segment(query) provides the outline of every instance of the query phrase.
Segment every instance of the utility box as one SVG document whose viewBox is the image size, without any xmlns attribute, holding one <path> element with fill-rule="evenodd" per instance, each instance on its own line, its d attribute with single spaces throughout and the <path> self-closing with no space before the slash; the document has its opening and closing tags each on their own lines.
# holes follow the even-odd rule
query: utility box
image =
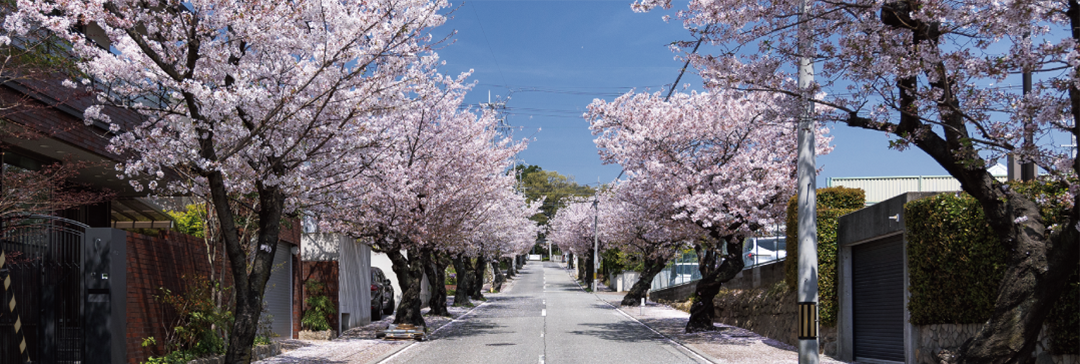
<svg viewBox="0 0 1080 364">
<path fill-rule="evenodd" d="M 126 231 L 110 228 L 90 228 L 86 230 L 83 247 L 84 257 L 83 271 L 85 292 L 84 311 L 85 354 L 83 363 L 103 363 L 122 364 L 127 362 L 125 345 L 126 335 Z"/>
</svg>

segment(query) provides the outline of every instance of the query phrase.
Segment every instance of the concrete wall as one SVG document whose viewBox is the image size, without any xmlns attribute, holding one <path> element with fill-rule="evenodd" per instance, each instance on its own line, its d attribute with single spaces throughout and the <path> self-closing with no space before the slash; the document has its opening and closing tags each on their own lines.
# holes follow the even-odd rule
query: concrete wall
<svg viewBox="0 0 1080 364">
<path fill-rule="evenodd" d="M 841 360 L 854 361 L 854 341 L 852 277 L 852 247 L 861 244 L 874 242 L 904 234 L 903 206 L 908 202 L 939 194 L 935 192 L 909 192 L 840 217 L 838 227 L 838 292 L 837 357 Z M 906 363 L 917 363 L 915 352 L 917 336 L 915 327 L 911 325 L 909 312 L 905 309 L 904 316 L 904 346 Z M 907 245 L 906 238 L 903 243 L 904 247 L 903 270 L 904 301 L 902 306 L 907 307 L 909 294 L 908 288 Z"/>
<path fill-rule="evenodd" d="M 781 260 L 744 270 L 739 273 L 731 280 L 723 284 L 723 289 L 750 289 L 764 286 L 767 287 L 784 280 L 784 261 Z M 683 301 L 689 298 L 693 294 L 697 281 L 692 281 L 687 283 L 673 286 L 661 290 L 657 290 L 650 292 L 649 297 L 652 299 L 663 299 L 669 301 Z"/>
<path fill-rule="evenodd" d="M 648 295 L 649 299 L 653 301 L 663 300 L 668 301 L 685 301 L 695 292 L 697 281 L 691 282 L 669 287 L 662 290 L 650 291 Z"/>
<path fill-rule="evenodd" d="M 611 277 L 609 286 L 613 291 L 620 292 L 628 292 L 632 286 L 637 283 L 640 277 L 640 273 L 631 271 L 632 272 L 624 272 L 618 275 Z"/>
<path fill-rule="evenodd" d="M 780 260 L 741 271 L 737 276 L 722 286 L 727 289 L 750 289 L 765 286 L 767 287 L 784 280 L 784 261 Z"/>
</svg>

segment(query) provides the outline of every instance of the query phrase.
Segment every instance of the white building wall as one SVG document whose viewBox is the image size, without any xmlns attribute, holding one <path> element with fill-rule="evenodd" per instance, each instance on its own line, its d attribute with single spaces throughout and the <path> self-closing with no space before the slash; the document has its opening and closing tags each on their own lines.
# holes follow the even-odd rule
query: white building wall
<svg viewBox="0 0 1080 364">
<path fill-rule="evenodd" d="M 400 303 L 403 290 L 397 277 L 392 268 L 392 262 L 388 256 L 384 253 L 376 252 L 371 252 L 371 266 L 380 268 L 384 274 L 391 282 L 394 289 L 395 303 Z M 425 274 L 421 284 L 421 293 L 422 307 L 427 307 L 427 303 L 430 296 L 429 282 Z M 407 256 L 407 251 L 402 251 L 402 254 Z"/>
<path fill-rule="evenodd" d="M 341 236 L 340 244 L 339 269 L 339 314 L 341 326 L 339 332 L 349 328 L 365 325 L 371 322 L 371 312 L 370 307 L 371 295 L 370 291 L 371 281 L 370 269 L 371 265 L 371 249 L 369 245 Z M 344 313 L 349 314 L 348 320 L 344 320 Z"/>
<path fill-rule="evenodd" d="M 938 192 L 961 191 L 961 186 L 958 180 L 950 176 L 893 176 L 891 177 L 852 177 L 830 178 L 827 183 L 828 187 L 838 187 L 859 188 L 864 190 L 866 194 L 866 204 L 871 205 L 908 192 Z M 1000 181 L 1006 181 L 1006 172 L 1004 166 L 998 165 L 990 169 L 991 174 Z"/>
<path fill-rule="evenodd" d="M 301 238 L 301 261 L 337 261 L 339 257 L 340 246 L 346 241 L 352 241 L 345 236 L 340 234 L 324 233 L 304 233 Z"/>
</svg>

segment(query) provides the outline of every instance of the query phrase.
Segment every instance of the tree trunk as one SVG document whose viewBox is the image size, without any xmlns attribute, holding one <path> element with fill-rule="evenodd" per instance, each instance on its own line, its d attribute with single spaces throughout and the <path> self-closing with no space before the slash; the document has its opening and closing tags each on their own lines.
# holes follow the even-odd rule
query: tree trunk
<svg viewBox="0 0 1080 364">
<path fill-rule="evenodd" d="M 584 282 L 585 278 L 585 258 L 579 257 L 578 258 L 577 264 L 578 268 L 578 279 Z"/>
<path fill-rule="evenodd" d="M 494 259 L 491 263 L 492 268 L 494 277 L 492 287 L 492 292 L 501 292 L 503 284 L 506 280 L 501 270 L 498 259 Z"/>
<path fill-rule="evenodd" d="M 515 265 L 512 260 L 512 258 L 503 257 L 505 258 L 501 258 L 501 261 L 507 265 L 507 278 L 511 278 L 517 275 L 517 270 L 515 269 Z"/>
<path fill-rule="evenodd" d="M 445 271 L 447 265 L 444 258 L 441 253 L 430 251 L 424 256 L 428 258 L 424 265 L 424 269 L 431 282 L 431 294 L 428 304 L 430 308 L 430 315 L 446 316 L 450 316 L 446 305 L 447 297 L 447 293 L 445 285 L 446 280 Z"/>
<path fill-rule="evenodd" d="M 485 280 L 485 273 L 488 265 L 486 257 L 482 256 L 477 257 L 473 266 L 474 268 L 473 275 L 474 273 L 473 284 L 470 288 L 470 295 L 472 299 L 482 301 L 486 300 L 482 293 Z"/>
<path fill-rule="evenodd" d="M 457 285 L 453 307 L 467 307 L 472 306 L 469 297 L 469 288 L 473 275 L 469 274 L 470 270 L 471 259 L 467 257 L 466 258 L 463 253 L 454 257 L 452 261 L 456 272 Z"/>
<path fill-rule="evenodd" d="M 397 277 L 402 290 L 402 294 L 395 317 L 394 324 L 409 324 L 417 326 L 426 326 L 421 313 L 421 301 L 420 294 L 424 268 L 422 262 L 421 253 L 415 249 L 409 249 L 407 258 L 397 250 L 388 250 L 387 254 L 392 262 L 392 269 Z"/>
<path fill-rule="evenodd" d="M 717 262 L 721 256 L 718 246 L 711 249 L 703 248 L 701 244 L 694 247 L 698 255 L 699 269 L 703 277 L 696 285 L 695 292 L 690 310 L 690 317 L 684 330 L 688 333 L 716 330 L 713 322 L 715 311 L 714 300 L 722 285 L 736 276 L 745 265 L 741 255 L 743 236 L 725 236 L 718 239 L 719 244 L 726 244 L 727 254 L 722 256 L 722 262 L 717 266 Z M 716 236 L 716 232 L 710 232 L 710 235 Z"/>
<path fill-rule="evenodd" d="M 248 256 L 242 247 L 221 172 L 211 172 L 206 175 L 208 181 L 213 202 L 221 226 L 235 288 L 235 314 L 225 358 L 229 363 L 251 363 L 251 350 L 257 333 L 259 318 L 262 311 L 262 299 L 277 249 L 285 197 L 278 188 L 257 182 L 256 186 L 259 200 L 258 221 L 258 229 L 253 259 L 249 263 Z M 207 149 L 203 146 L 204 155 Z"/>
<path fill-rule="evenodd" d="M 654 278 L 659 272 L 663 270 L 667 263 L 668 259 L 664 257 L 656 258 L 644 258 L 644 267 L 637 282 L 630 289 L 621 302 L 621 306 L 635 306 L 640 305 L 641 299 L 645 297 L 646 292 L 651 288 L 651 284 Z"/>
</svg>

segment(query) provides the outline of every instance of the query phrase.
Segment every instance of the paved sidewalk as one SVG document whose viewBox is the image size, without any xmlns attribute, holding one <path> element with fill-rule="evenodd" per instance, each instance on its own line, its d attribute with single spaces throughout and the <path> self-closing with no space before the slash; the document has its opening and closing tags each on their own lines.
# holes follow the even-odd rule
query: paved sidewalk
<svg viewBox="0 0 1080 364">
<path fill-rule="evenodd" d="M 633 318 L 657 332 L 682 345 L 715 363 L 747 364 L 768 363 L 798 363 L 797 348 L 779 341 L 759 335 L 749 330 L 720 323 L 714 323 L 718 331 L 688 334 L 683 331 L 690 314 L 657 302 L 647 302 L 645 307 L 618 307 L 626 292 L 613 292 L 608 288 L 601 285 L 595 295 L 601 300 L 616 308 L 624 314 Z M 839 364 L 844 362 L 822 355 L 819 363 Z"/>
<path fill-rule="evenodd" d="M 414 341 L 390 341 L 375 338 L 375 333 L 386 328 L 395 318 L 391 315 L 361 327 L 354 328 L 346 331 L 337 338 L 327 341 L 297 340 L 282 340 L 283 354 L 255 362 L 259 364 L 313 363 L 358 364 L 378 363 L 415 343 Z M 430 337 L 445 326 L 466 315 L 475 308 L 457 307 L 447 307 L 452 317 L 428 316 L 429 308 L 422 309 Z M 498 293 L 486 293 L 487 288 L 485 285 L 485 296 L 505 294 L 512 291 L 514 280 L 508 280 L 503 286 L 503 290 Z M 484 303 L 481 301 L 472 301 L 478 307 Z M 453 297 L 448 297 L 448 306 L 453 303 Z"/>
</svg>

